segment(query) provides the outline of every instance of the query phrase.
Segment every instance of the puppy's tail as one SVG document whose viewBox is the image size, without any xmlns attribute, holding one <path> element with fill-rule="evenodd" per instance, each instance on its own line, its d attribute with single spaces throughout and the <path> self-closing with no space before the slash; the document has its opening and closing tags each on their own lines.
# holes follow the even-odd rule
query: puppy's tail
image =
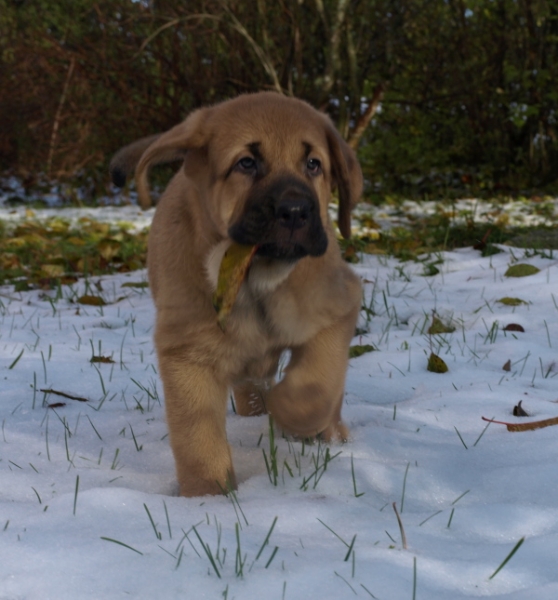
<svg viewBox="0 0 558 600">
<path fill-rule="evenodd" d="M 109 171 L 113 182 L 117 187 L 122 187 L 126 184 L 126 180 L 129 174 L 133 173 L 143 153 L 156 141 L 160 138 L 161 134 L 155 134 L 138 140 L 120 149 L 113 157 L 110 162 Z"/>
</svg>

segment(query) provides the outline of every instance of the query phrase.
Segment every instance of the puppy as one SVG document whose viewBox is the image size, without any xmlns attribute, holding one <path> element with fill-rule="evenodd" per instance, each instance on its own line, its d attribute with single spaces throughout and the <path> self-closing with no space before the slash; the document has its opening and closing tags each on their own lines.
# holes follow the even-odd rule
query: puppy
<svg viewBox="0 0 558 600">
<path fill-rule="evenodd" d="M 232 388 L 238 415 L 272 414 L 275 423 L 284 431 L 295 436 L 346 440 L 349 431 L 340 419 L 349 349 L 360 307 L 361 293 L 360 281 L 342 259 L 328 212 L 332 189 L 339 189 L 338 227 L 345 238 L 350 237 L 350 211 L 362 192 L 362 174 L 354 153 L 337 132 L 328 117 L 302 101 L 269 92 L 241 96 L 191 113 L 185 121 L 163 134 L 146 138 L 120 150 L 110 164 L 114 181 L 120 185 L 134 165 L 140 205 L 147 208 L 151 203 L 147 179 L 151 165 L 179 160 L 183 163 L 160 199 L 149 234 L 148 269 L 150 286 L 157 310 L 155 342 L 164 389 L 169 435 L 182 496 L 196 496 L 221 493 L 236 486 L 225 422 L 229 393 Z M 212 302 L 222 258 L 232 242 L 258 248 L 222 331 Z M 281 354 L 290 349 L 290 360 L 280 383 L 274 380 Z"/>
</svg>

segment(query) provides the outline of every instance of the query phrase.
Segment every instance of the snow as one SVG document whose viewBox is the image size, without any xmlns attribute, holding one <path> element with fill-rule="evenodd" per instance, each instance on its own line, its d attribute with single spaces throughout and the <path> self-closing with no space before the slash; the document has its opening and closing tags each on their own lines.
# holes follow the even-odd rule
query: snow
<svg viewBox="0 0 558 600">
<path fill-rule="evenodd" d="M 166 435 L 162 393 L 152 341 L 154 309 L 147 289 L 122 287 L 123 283 L 146 281 L 145 272 L 95 278 L 87 283 L 109 303 L 104 307 L 79 306 L 69 300 L 85 290 L 85 281 L 64 289 L 63 298 L 49 303 L 39 291 L 16 293 L 9 286 L 0 289 L 0 599 L 236 598 L 241 599 L 358 598 L 443 600 L 494 596 L 505 600 L 554 599 L 558 594 L 557 428 L 514 433 L 497 424 L 486 425 L 481 416 L 519 423 L 558 416 L 558 263 L 551 254 L 501 247 L 502 253 L 485 258 L 471 248 L 441 254 L 440 274 L 424 278 L 422 265 L 380 256 L 364 256 L 355 269 L 365 282 L 365 306 L 359 325 L 364 332 L 352 344 L 373 344 L 378 350 L 350 360 L 343 414 L 352 434 L 346 445 L 310 445 L 277 437 L 278 485 L 271 484 L 261 449 L 270 460 L 269 427 L 267 417 L 241 418 L 230 412 L 227 425 L 240 487 L 233 497 L 180 498 L 176 494 L 174 466 Z M 520 262 L 537 266 L 541 272 L 521 279 L 503 276 L 509 265 Z M 427 335 L 433 312 L 456 327 L 454 333 Z M 426 371 L 427 359 L 434 350 L 450 367 L 445 375 Z M 130 221 L 137 207 L 105 208 L 96 213 Z M 500 572 L 489 578 L 523 537 L 524 543 Z M 515 308 L 496 302 L 506 295 L 528 302 Z M 50 389 L 89 399 L 86 403 L 39 391 Z M 408 546 L 404 550 L 393 503 L 401 516 Z M 512 410 L 520 399 L 530 418 L 513 417 Z M 90 363 L 92 355 L 112 356 L 114 364 Z M 509 322 L 523 325 L 525 333 L 502 330 Z M 322 469 L 327 450 L 331 461 Z M 511 371 L 501 368 L 510 359 Z"/>
</svg>

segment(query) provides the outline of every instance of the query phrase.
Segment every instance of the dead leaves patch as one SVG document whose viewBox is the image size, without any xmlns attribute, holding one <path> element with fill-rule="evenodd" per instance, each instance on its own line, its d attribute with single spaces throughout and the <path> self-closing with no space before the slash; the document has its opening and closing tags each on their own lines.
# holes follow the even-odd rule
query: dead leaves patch
<svg viewBox="0 0 558 600">
<path fill-rule="evenodd" d="M 28 217 L 11 230 L 5 225 L 0 227 L 0 284 L 13 283 L 16 290 L 24 290 L 36 288 L 51 289 L 58 285 L 75 281 L 78 276 L 99 275 L 136 270 L 145 267 L 147 232 L 132 232 L 130 224 L 122 223 L 116 224 L 102 223 L 86 217 L 73 224 L 68 220 L 58 217 L 52 217 L 43 221 L 36 220 L 31 210 Z"/>
</svg>

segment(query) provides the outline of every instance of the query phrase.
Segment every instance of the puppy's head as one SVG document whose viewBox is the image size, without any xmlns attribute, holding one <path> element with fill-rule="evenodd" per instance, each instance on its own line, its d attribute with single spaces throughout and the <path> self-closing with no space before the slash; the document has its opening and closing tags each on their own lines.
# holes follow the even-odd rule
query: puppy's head
<svg viewBox="0 0 558 600">
<path fill-rule="evenodd" d="M 324 225 L 328 220 L 328 206 L 333 188 L 339 190 L 339 227 L 344 237 L 350 237 L 350 211 L 362 192 L 362 174 L 354 153 L 342 139 L 327 116 L 317 111 L 304 102 L 271 92 L 242 96 L 192 113 L 184 122 L 158 137 L 144 152 L 136 168 L 136 176 L 141 205 L 150 206 L 147 172 L 151 165 L 178 159 L 184 159 L 183 168 L 200 193 L 200 197 L 213 222 L 223 237 L 229 237 L 238 243 L 259 246 L 259 254 L 279 259 L 294 260 L 307 255 L 318 256 L 326 252 L 327 240 Z"/>
</svg>

